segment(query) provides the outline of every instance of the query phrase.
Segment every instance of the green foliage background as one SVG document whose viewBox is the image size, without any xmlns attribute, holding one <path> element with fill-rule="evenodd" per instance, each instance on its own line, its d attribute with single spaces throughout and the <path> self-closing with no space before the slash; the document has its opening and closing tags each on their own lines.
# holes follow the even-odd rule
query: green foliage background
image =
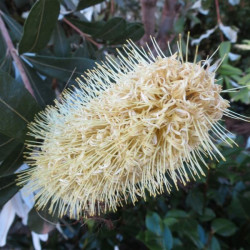
<svg viewBox="0 0 250 250">
<path fill-rule="evenodd" d="M 75 78 L 104 58 L 106 52 L 116 55 L 116 51 L 128 38 L 138 42 L 144 34 L 144 30 L 140 15 L 140 5 L 137 1 L 129 0 L 106 1 L 107 7 L 94 15 L 94 20 L 90 22 L 79 12 L 103 0 L 80 0 L 76 7 L 71 0 L 41 0 L 37 1 L 27 0 L 14 0 L 8 1 L 0 0 L 1 14 L 13 42 L 18 51 L 24 70 L 30 81 L 36 100 L 27 91 L 13 62 L 4 38 L 0 31 L 0 204 L 1 208 L 20 188 L 15 185 L 16 171 L 24 161 L 22 155 L 27 129 L 27 121 L 31 121 L 36 113 L 48 104 L 53 104 L 56 93 L 73 84 Z M 243 122 L 237 122 L 230 126 L 227 120 L 224 125 L 236 133 L 235 139 L 239 147 L 229 148 L 218 140 L 218 147 L 228 161 L 208 161 L 209 169 L 206 170 L 206 177 L 192 181 L 186 186 L 179 186 L 179 190 L 156 197 L 148 197 L 146 201 L 140 200 L 136 205 L 126 204 L 115 213 L 106 214 L 101 217 L 78 221 L 71 221 L 66 217 L 59 221 L 65 237 L 56 230 L 51 231 L 49 240 L 43 244 L 43 249 L 114 249 L 115 245 L 121 249 L 243 249 L 249 249 L 250 241 L 250 177 L 249 152 L 246 148 L 246 140 L 250 133 L 249 125 Z M 197 0 L 178 1 L 181 6 L 178 17 L 175 21 L 171 34 L 183 33 L 184 50 L 187 31 L 191 31 L 191 40 L 199 37 L 217 24 L 214 0 L 202 1 L 203 8 L 209 10 L 208 15 L 203 15 L 190 8 Z M 235 61 L 226 58 L 218 71 L 219 84 L 228 90 L 237 84 L 241 86 L 250 86 L 250 50 L 240 50 L 224 36 L 224 41 L 214 59 L 223 58 L 225 53 L 233 52 L 239 54 L 240 58 Z M 242 0 L 234 6 L 225 1 L 220 4 L 220 12 L 224 25 L 238 27 L 238 44 L 249 44 L 250 2 Z M 30 230 L 41 233 L 45 222 L 33 208 L 29 216 L 28 226 L 24 227 L 17 216 L 8 237 L 7 247 L 14 248 L 28 249 L 32 246 Z M 249 87 L 235 93 L 225 94 L 224 98 L 232 100 L 232 110 L 249 116 Z M 219 29 L 200 43 L 199 55 L 200 59 L 212 54 L 221 42 Z M 42 216 L 53 222 L 58 222 L 57 218 L 52 218 L 44 211 Z M 159 1 L 156 18 L 161 14 L 163 1 Z M 26 22 L 21 14 L 29 11 Z M 191 58 L 196 47 L 190 45 Z M 85 34 L 85 40 L 80 35 L 81 31 Z M 156 21 L 156 32 L 160 25 Z M 173 44 L 178 37 L 174 35 Z M 111 10 L 114 4 L 115 10 Z M 74 28 L 67 23 L 73 24 Z"/>
</svg>

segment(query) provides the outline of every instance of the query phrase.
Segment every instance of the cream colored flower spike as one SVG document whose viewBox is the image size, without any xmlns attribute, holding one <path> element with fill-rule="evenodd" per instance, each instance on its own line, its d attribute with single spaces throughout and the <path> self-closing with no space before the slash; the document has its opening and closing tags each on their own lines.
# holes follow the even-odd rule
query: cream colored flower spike
<svg viewBox="0 0 250 250">
<path fill-rule="evenodd" d="M 27 184 L 31 191 L 36 191 L 36 205 L 39 210 L 50 204 L 50 213 L 58 212 L 60 217 L 66 214 L 73 218 L 85 216 L 99 215 L 111 210 L 115 211 L 130 199 L 135 203 L 138 197 L 145 197 L 145 188 L 154 196 L 163 192 L 165 187 L 170 193 L 171 186 L 166 176 L 170 177 L 176 186 L 179 181 L 184 184 L 189 180 L 187 168 L 194 179 L 200 175 L 204 175 L 201 164 L 207 166 L 202 157 L 216 158 L 216 153 L 223 157 L 214 144 L 209 132 L 211 130 L 221 139 L 228 143 L 224 129 L 218 122 L 224 115 L 238 118 L 237 114 L 228 110 L 229 102 L 220 96 L 221 86 L 215 84 L 215 74 L 204 67 L 208 62 L 190 62 L 184 61 L 181 51 L 166 58 L 153 38 L 154 50 L 159 54 L 155 57 L 150 50 L 148 54 L 130 41 L 124 47 L 124 53 L 119 52 L 120 65 L 108 56 L 106 62 L 89 71 L 83 77 L 87 83 L 83 83 L 78 77 L 79 89 L 64 92 L 62 104 L 57 101 L 55 107 L 48 107 L 36 117 L 34 122 L 30 124 L 29 129 L 34 141 L 27 141 L 28 148 L 32 151 L 27 156 L 29 165 L 36 167 L 22 173 L 19 179 L 19 184 Z"/>
</svg>

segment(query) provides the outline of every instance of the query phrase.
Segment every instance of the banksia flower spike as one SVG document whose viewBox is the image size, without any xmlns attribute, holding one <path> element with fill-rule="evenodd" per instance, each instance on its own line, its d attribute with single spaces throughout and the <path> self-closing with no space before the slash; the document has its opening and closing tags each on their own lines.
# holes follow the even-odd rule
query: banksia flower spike
<svg viewBox="0 0 250 250">
<path fill-rule="evenodd" d="M 222 87 L 216 84 L 215 73 L 209 71 L 208 60 L 204 62 L 188 62 L 186 51 L 185 59 L 180 49 L 173 55 L 170 48 L 171 56 L 166 57 L 159 47 L 154 39 L 152 41 L 157 57 L 151 51 L 147 52 L 130 41 L 123 47 L 123 53 L 118 51 L 120 63 L 107 56 L 106 63 L 98 64 L 96 68 L 87 72 L 82 76 L 85 81 L 77 78 L 79 88 L 64 91 L 62 95 L 62 102 L 55 101 L 55 107 L 50 106 L 36 116 L 35 121 L 29 125 L 29 134 L 34 139 L 26 142 L 30 151 L 27 155 L 28 164 L 33 167 L 19 176 L 19 184 L 27 184 L 29 189 L 36 192 L 36 205 L 38 209 L 42 209 L 49 204 L 51 214 L 56 211 L 60 217 L 67 213 L 72 217 L 99 215 L 110 210 L 115 211 L 130 199 L 134 204 L 139 197 L 146 198 L 145 189 L 153 196 L 162 193 L 165 189 L 170 193 L 171 187 L 169 177 L 176 187 L 178 182 L 185 184 L 191 175 L 194 179 L 204 174 L 202 165 L 207 166 L 203 158 L 208 156 L 212 159 L 224 158 L 215 145 L 209 131 L 212 130 L 214 135 L 231 145 L 233 141 L 227 136 L 227 132 L 219 122 L 223 115 L 239 119 L 247 119 L 229 110 L 229 102 L 221 97 Z M 182 44 L 178 43 L 178 49 Z"/>
</svg>

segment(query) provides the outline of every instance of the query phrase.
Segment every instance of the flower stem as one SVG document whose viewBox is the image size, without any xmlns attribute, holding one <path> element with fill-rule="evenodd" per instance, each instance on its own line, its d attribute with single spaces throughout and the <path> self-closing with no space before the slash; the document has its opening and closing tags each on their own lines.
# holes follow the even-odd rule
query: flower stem
<svg viewBox="0 0 250 250">
<path fill-rule="evenodd" d="M 34 92 L 32 88 L 29 80 L 25 72 L 25 70 L 22 64 L 22 62 L 20 58 L 17 53 L 17 50 L 16 50 L 10 37 L 8 31 L 2 18 L 3 14 L 3 13 L 0 9 L 0 30 L 5 41 L 8 49 L 18 69 L 23 82 L 25 87 L 34 98 L 35 98 Z"/>
<path fill-rule="evenodd" d="M 221 21 L 220 13 L 219 4 L 219 0 L 215 0 L 216 11 L 217 17 L 217 23 L 219 24 L 223 23 Z M 224 40 L 223 35 L 220 29 L 220 39 L 223 43 Z"/>
</svg>

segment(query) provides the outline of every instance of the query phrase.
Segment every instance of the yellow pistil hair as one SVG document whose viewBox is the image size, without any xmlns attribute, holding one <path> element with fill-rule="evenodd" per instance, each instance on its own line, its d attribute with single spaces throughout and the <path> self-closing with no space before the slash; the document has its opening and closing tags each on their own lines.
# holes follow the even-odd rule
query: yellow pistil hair
<svg viewBox="0 0 250 250">
<path fill-rule="evenodd" d="M 216 158 L 217 153 L 224 159 L 214 143 L 209 133 L 210 129 L 221 139 L 230 144 L 224 129 L 218 122 L 222 117 L 223 113 L 231 117 L 239 117 L 234 113 L 228 110 L 229 102 L 220 96 L 221 86 L 215 84 L 215 73 L 209 71 L 209 67 L 205 68 L 206 62 L 192 62 L 184 61 L 181 51 L 166 58 L 153 38 L 154 49 L 158 55 L 154 56 L 152 52 L 147 53 L 142 49 L 138 48 L 131 40 L 125 47 L 123 53 L 119 52 L 119 64 L 109 56 L 105 63 L 97 65 L 95 69 L 88 71 L 84 77 L 85 81 L 77 79 L 79 86 L 72 91 L 65 91 L 62 95 L 62 103 L 56 101 L 54 107 L 48 107 L 36 117 L 34 122 L 29 125 L 29 135 L 33 137 L 33 141 L 27 141 L 27 147 L 31 150 L 27 157 L 29 165 L 36 166 L 19 175 L 19 184 L 27 184 L 31 192 L 35 191 L 36 206 L 40 210 L 49 204 L 51 213 L 57 211 L 59 217 L 67 214 L 71 217 L 90 216 L 115 210 L 129 200 L 136 202 L 138 197 L 145 197 L 145 188 L 153 196 L 163 192 L 165 188 L 170 192 L 171 186 L 169 177 L 177 187 L 178 182 L 185 184 L 189 179 L 188 175 L 194 178 L 204 175 L 201 164 L 207 166 L 202 157 Z"/>
</svg>

